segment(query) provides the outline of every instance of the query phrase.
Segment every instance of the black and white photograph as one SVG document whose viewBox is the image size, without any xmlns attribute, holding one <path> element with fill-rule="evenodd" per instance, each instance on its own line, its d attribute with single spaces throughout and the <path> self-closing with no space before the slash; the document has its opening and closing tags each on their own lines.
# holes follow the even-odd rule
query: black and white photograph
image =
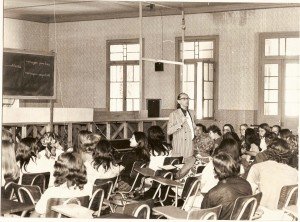
<svg viewBox="0 0 300 222">
<path fill-rule="evenodd" d="M 59 218 L 76 221 L 132 219 L 147 220 L 195 220 L 298 221 L 298 186 L 300 91 L 300 1 L 266 0 L 249 1 L 221 0 L 217 1 L 195 0 L 1 0 L 0 43 L 1 91 L 1 200 L 0 221 L 36 221 L 40 219 Z"/>
</svg>

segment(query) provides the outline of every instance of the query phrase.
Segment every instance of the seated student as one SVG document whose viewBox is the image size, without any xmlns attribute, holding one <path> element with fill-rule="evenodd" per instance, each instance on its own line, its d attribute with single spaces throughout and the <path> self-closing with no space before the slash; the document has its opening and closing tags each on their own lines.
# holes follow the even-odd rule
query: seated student
<svg viewBox="0 0 300 222">
<path fill-rule="evenodd" d="M 249 126 L 245 123 L 243 124 L 241 124 L 240 127 L 240 139 L 242 143 L 244 141 L 245 133 L 245 132 L 248 127 Z"/>
<path fill-rule="evenodd" d="M 46 212 L 47 202 L 50 198 L 68 198 L 79 197 L 88 195 L 91 196 L 92 194 L 92 187 L 86 187 L 85 185 L 87 182 L 86 169 L 82 160 L 78 154 L 69 152 L 67 152 L 60 155 L 55 163 L 54 168 L 54 175 L 55 179 L 54 186 L 49 188 L 42 194 L 41 198 L 37 203 L 35 207 L 35 211 L 31 215 L 31 217 L 37 217 L 44 216 Z"/>
<path fill-rule="evenodd" d="M 214 147 L 214 143 L 213 139 L 210 138 L 207 133 L 206 128 L 204 125 L 200 124 L 196 124 L 195 133 L 195 138 L 193 139 L 194 151 L 194 155 L 198 155 L 198 154 L 202 157 L 208 157 L 212 151 Z"/>
<path fill-rule="evenodd" d="M 273 127 L 272 125 L 271 131 L 276 134 L 276 135 L 278 138 L 281 128 L 279 125 L 274 125 Z"/>
<path fill-rule="evenodd" d="M 150 154 L 148 146 L 148 141 L 145 133 L 141 132 L 134 132 L 130 140 L 130 147 L 133 147 L 132 151 L 127 153 L 123 155 L 121 164 L 125 167 L 123 171 L 121 172 L 120 177 L 121 179 L 119 183 L 119 189 L 122 190 L 126 190 L 131 187 L 130 186 L 135 178 L 131 178 L 130 175 L 134 162 L 139 161 L 147 163 L 149 163 L 150 159 Z"/>
<path fill-rule="evenodd" d="M 163 141 L 165 141 L 165 137 L 163 131 L 160 126 L 155 125 L 157 126 L 151 126 L 148 130 L 148 147 L 150 154 L 150 159 L 149 168 L 154 170 L 154 171 L 158 170 L 160 166 L 163 166 L 163 164 L 165 157 L 169 157 L 172 153 L 172 149 L 171 145 Z"/>
<path fill-rule="evenodd" d="M 249 182 L 239 176 L 240 171 L 240 167 L 239 163 L 232 158 L 228 153 L 220 152 L 213 157 L 213 161 L 214 171 L 219 181 L 218 184 L 207 193 L 205 194 L 201 205 L 201 209 L 211 208 L 220 205 L 222 205 L 221 213 L 218 219 L 225 220 L 230 219 L 231 212 L 232 212 L 235 200 L 239 197 L 242 196 L 252 195 L 252 191 Z"/>
<path fill-rule="evenodd" d="M 279 133 L 279 136 L 278 137 L 285 140 L 289 137 L 293 135 L 291 130 L 287 129 L 281 129 Z"/>
<path fill-rule="evenodd" d="M 249 162 L 250 160 L 254 160 L 255 157 L 261 150 L 259 146 L 260 142 L 259 137 L 255 130 L 251 128 L 247 128 L 245 132 L 245 139 L 242 150 L 243 158 L 247 160 Z"/>
<path fill-rule="evenodd" d="M 17 164 L 16 160 L 14 144 L 10 142 L 7 140 L 3 140 L 2 142 L 1 163 L 2 167 L 1 176 L 1 186 L 3 186 L 8 182 L 13 181 L 17 182 L 19 178 L 20 174 L 20 170 Z"/>
<path fill-rule="evenodd" d="M 57 159 L 57 158 L 60 154 L 64 152 L 63 147 L 61 146 L 57 137 L 53 132 L 46 132 L 41 138 L 38 144 L 41 150 L 39 153 L 39 155 L 45 156 L 48 158 Z"/>
<path fill-rule="evenodd" d="M 95 179 L 104 179 L 117 177 L 124 168 L 123 166 L 119 166 L 116 162 L 113 155 L 112 150 L 112 148 L 110 142 L 106 140 L 103 140 L 99 141 L 94 149 L 92 156 L 93 160 L 89 162 L 89 161 L 84 162 L 87 169 L 87 174 L 88 182 L 94 184 Z"/>
<path fill-rule="evenodd" d="M 268 143 L 267 139 L 266 139 L 268 135 L 271 131 L 271 130 L 268 124 L 266 123 L 262 123 L 264 124 L 260 124 L 258 128 L 259 132 L 260 142 L 259 148 L 260 146 L 261 151 L 263 151 L 267 149 L 267 143 Z"/>
<path fill-rule="evenodd" d="M 281 139 L 275 138 L 269 146 L 268 159 L 267 161 L 262 162 L 252 165 L 248 174 L 247 180 L 248 180 L 252 187 L 253 193 L 262 192 L 263 194 L 260 205 L 272 210 L 276 210 L 278 202 L 281 188 L 286 185 L 292 185 L 298 183 L 298 171 L 287 164 L 288 164 L 291 158 L 291 153 L 288 146 L 287 142 Z"/>
<path fill-rule="evenodd" d="M 235 131 L 232 125 L 230 124 L 225 124 L 223 127 L 223 134 L 227 133 L 228 132 L 233 133 L 231 132 L 235 132 Z"/>
<path fill-rule="evenodd" d="M 212 151 L 211 155 L 214 155 L 214 151 L 220 144 L 222 140 L 222 136 L 220 128 L 215 125 L 211 125 L 207 130 L 209 134 L 210 138 L 214 140 L 214 149 Z"/>
<path fill-rule="evenodd" d="M 9 130 L 5 129 L 2 129 L 2 141 L 6 140 L 5 141 L 13 142 L 12 135 L 12 134 Z"/>
</svg>

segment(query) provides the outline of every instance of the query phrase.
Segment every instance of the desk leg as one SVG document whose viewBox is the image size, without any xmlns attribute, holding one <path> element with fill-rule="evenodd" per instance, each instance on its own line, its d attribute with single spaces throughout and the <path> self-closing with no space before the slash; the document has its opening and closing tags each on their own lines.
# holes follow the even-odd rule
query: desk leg
<svg viewBox="0 0 300 222">
<path fill-rule="evenodd" d="M 175 201 L 175 207 L 177 207 L 178 201 L 178 186 L 176 186 L 176 190 Z"/>
</svg>

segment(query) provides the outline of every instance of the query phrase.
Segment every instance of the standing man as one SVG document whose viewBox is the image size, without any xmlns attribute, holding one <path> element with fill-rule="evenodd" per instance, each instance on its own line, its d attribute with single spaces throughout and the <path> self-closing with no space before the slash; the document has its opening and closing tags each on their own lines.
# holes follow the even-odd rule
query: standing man
<svg viewBox="0 0 300 222">
<path fill-rule="evenodd" d="M 193 143 L 195 123 L 194 122 L 194 113 L 190 110 L 188 110 L 189 102 L 189 96 L 185 93 L 180 93 L 177 98 L 177 109 L 170 114 L 169 119 L 167 131 L 167 135 L 173 135 L 172 145 L 173 147 L 173 154 L 183 156 L 184 158 L 189 157 L 193 155 Z"/>
</svg>

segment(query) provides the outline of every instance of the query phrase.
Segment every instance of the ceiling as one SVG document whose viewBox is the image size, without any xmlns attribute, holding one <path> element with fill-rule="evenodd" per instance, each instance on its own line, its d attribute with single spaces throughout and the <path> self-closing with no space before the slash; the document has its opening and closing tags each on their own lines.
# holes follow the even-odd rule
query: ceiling
<svg viewBox="0 0 300 222">
<path fill-rule="evenodd" d="M 87 0 L 8 0 L 4 0 L 4 17 L 45 23 L 96 20 L 111 19 L 139 17 L 139 2 L 135 1 L 119 1 Z M 179 15 L 183 9 L 186 14 L 218 12 L 241 10 L 263 9 L 267 8 L 290 7 L 299 7 L 300 4 L 294 3 L 288 3 L 284 4 L 280 3 L 233 3 L 229 2 L 217 3 L 200 2 L 192 1 L 194 2 L 183 1 L 185 2 L 157 1 L 147 2 L 143 1 L 142 4 L 143 12 L 143 16 Z"/>
</svg>

